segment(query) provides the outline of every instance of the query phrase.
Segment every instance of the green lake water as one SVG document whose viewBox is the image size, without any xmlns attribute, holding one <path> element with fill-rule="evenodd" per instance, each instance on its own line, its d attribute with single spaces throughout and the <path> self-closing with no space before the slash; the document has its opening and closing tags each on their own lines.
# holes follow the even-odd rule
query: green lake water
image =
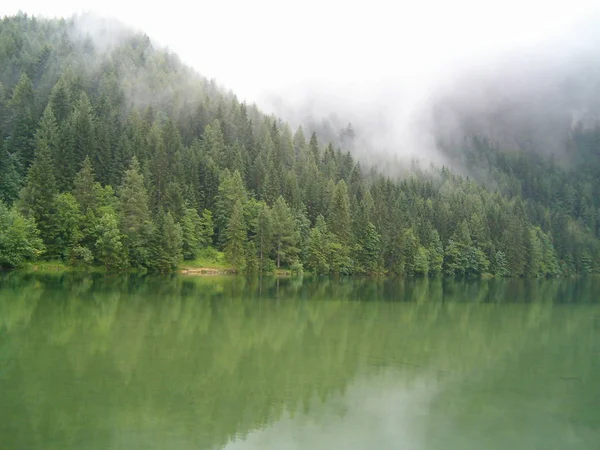
<svg viewBox="0 0 600 450">
<path fill-rule="evenodd" d="M 600 449 L 600 279 L 562 280 L 497 280 L 464 282 L 444 280 L 377 281 L 354 279 L 280 279 L 246 280 L 240 277 L 171 277 L 52 275 L 0 272 L 0 449 L 121 450 L 145 449 L 308 450 L 400 449 L 415 450 Z"/>
</svg>

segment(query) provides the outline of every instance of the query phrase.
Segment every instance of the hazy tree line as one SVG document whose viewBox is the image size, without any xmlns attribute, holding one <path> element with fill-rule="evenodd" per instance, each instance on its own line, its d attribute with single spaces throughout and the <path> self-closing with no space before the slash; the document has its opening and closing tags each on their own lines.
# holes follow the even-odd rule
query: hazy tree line
<svg viewBox="0 0 600 450">
<path fill-rule="evenodd" d="M 599 219 L 600 130 L 577 131 L 571 152 L 584 156 L 585 174 L 565 168 L 542 157 L 504 153 L 480 138 L 465 144 L 464 155 L 471 169 L 485 172 L 486 185 L 455 174 L 446 168 L 418 171 L 398 180 L 361 167 L 351 154 L 299 129 L 294 131 L 275 117 L 267 116 L 191 72 L 171 54 L 153 48 L 147 37 L 133 34 L 108 50 L 100 50 L 91 38 L 76 38 L 74 21 L 41 21 L 21 15 L 0 22 L 0 266 L 17 267 L 29 260 L 58 259 L 74 265 L 100 264 L 111 270 L 133 267 L 167 272 L 205 252 L 223 251 L 229 263 L 240 272 L 272 272 L 277 266 L 320 274 L 475 275 L 490 273 L 499 276 L 548 276 L 596 272 L 599 259 Z M 346 132 L 346 141 L 355 135 Z"/>
</svg>

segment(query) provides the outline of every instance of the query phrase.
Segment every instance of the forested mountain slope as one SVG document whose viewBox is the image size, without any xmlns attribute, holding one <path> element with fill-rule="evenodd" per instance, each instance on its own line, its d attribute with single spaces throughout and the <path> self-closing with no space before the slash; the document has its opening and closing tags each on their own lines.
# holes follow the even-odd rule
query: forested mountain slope
<svg viewBox="0 0 600 450">
<path fill-rule="evenodd" d="M 287 124 L 244 103 L 183 65 L 175 55 L 154 47 L 148 37 L 128 31 L 108 22 L 96 28 L 92 37 L 81 31 L 80 20 L 40 20 L 21 15 L 3 19 L 0 31 L 0 266 L 17 267 L 29 259 L 61 259 L 70 264 L 99 264 L 111 269 L 131 267 L 167 271 L 214 248 L 224 251 L 229 263 L 239 271 L 270 272 L 278 265 L 321 274 L 380 273 L 403 275 L 449 275 L 546 276 L 596 272 L 600 268 L 599 211 L 600 129 L 575 129 L 570 146 L 582 164 L 560 165 L 539 153 L 506 152 L 482 137 L 466 136 L 460 148 L 475 178 L 458 176 L 448 168 L 414 171 L 398 180 L 360 166 L 350 153 L 299 129 L 292 131 Z"/>
</svg>

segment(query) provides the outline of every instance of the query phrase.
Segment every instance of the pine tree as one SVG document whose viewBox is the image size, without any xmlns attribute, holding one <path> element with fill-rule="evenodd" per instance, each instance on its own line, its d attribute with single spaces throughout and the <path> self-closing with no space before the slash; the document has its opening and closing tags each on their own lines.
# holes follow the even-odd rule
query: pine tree
<svg viewBox="0 0 600 450">
<path fill-rule="evenodd" d="M 343 180 L 341 180 L 335 185 L 329 210 L 329 228 L 338 238 L 341 244 L 349 248 L 352 239 L 352 235 L 349 200 L 347 186 Z"/>
<path fill-rule="evenodd" d="M 374 273 L 378 271 L 379 267 L 380 243 L 380 237 L 374 225 L 370 222 L 368 222 L 365 232 L 361 237 L 359 245 L 362 250 L 361 253 L 360 265 L 366 273 Z"/>
<path fill-rule="evenodd" d="M 85 93 L 81 93 L 70 120 L 70 128 L 73 138 L 73 149 L 76 165 L 80 163 L 87 157 L 94 158 L 96 154 L 95 117 L 92 106 L 88 97 Z"/>
<path fill-rule="evenodd" d="M 297 247 L 299 236 L 295 226 L 295 222 L 293 214 L 291 210 L 281 195 L 274 204 L 271 212 L 272 218 L 272 225 L 271 229 L 276 263 L 278 269 L 283 261 L 285 263 L 290 263 L 295 260 L 299 251 Z"/>
<path fill-rule="evenodd" d="M 22 170 L 20 161 L 17 155 L 9 152 L 5 146 L 3 141 L 0 137 L 0 201 L 10 206 L 18 198 L 23 182 L 21 174 Z"/>
<path fill-rule="evenodd" d="M 182 244 L 183 242 L 181 226 L 175 222 L 171 214 L 167 212 L 159 211 L 157 215 L 157 222 L 153 239 L 151 260 L 149 264 L 150 268 L 160 272 L 167 273 L 175 270 L 182 259 Z"/>
<path fill-rule="evenodd" d="M 324 275 L 330 273 L 330 268 L 329 261 L 331 256 L 330 253 L 331 238 L 325 221 L 323 216 L 318 216 L 315 225 L 310 232 L 309 246 L 306 261 L 307 267 L 315 273 L 319 275 Z"/>
<path fill-rule="evenodd" d="M 52 245 L 48 245 L 47 252 L 48 256 L 52 258 L 58 258 L 64 260 L 68 260 L 72 249 L 78 245 L 82 237 L 82 232 L 81 230 L 83 219 L 80 206 L 75 198 L 71 193 L 65 192 L 55 196 L 53 212 L 51 222 L 52 240 Z"/>
<path fill-rule="evenodd" d="M 247 200 L 247 194 L 240 173 L 236 171 L 231 174 L 228 170 L 224 170 L 221 178 L 221 182 L 219 186 L 216 203 L 215 222 L 218 234 L 218 240 L 221 245 L 224 245 L 227 227 L 237 201 L 240 201 L 243 207 Z"/>
<path fill-rule="evenodd" d="M 441 272 L 443 267 L 444 255 L 443 246 L 437 230 L 433 229 L 430 234 L 428 250 L 428 254 L 429 260 L 428 259 L 429 273 L 435 275 Z"/>
<path fill-rule="evenodd" d="M 257 216 L 254 240 L 258 258 L 258 266 L 260 271 L 263 272 L 269 271 L 270 262 L 269 257 L 273 244 L 273 235 L 272 237 L 273 228 L 271 212 L 270 208 L 263 202 L 261 202 L 259 211 Z"/>
<path fill-rule="evenodd" d="M 45 245 L 52 245 L 52 231 L 50 225 L 56 187 L 50 149 L 46 140 L 41 136 L 37 140 L 34 160 L 28 172 L 24 189 L 21 191 L 20 204 L 20 209 L 27 218 L 33 219 L 40 232 L 40 236 Z"/>
<path fill-rule="evenodd" d="M 209 155 L 219 168 L 225 168 L 225 156 L 226 151 L 224 139 L 219 120 L 216 119 L 207 125 L 202 136 L 203 142 L 203 148 L 207 155 Z"/>
<path fill-rule="evenodd" d="M 506 258 L 506 255 L 500 250 L 495 253 L 493 261 L 493 273 L 498 277 L 505 277 L 510 275 Z"/>
<path fill-rule="evenodd" d="M 9 115 L 9 125 L 8 129 L 9 135 L 9 147 L 13 153 L 18 154 L 24 168 L 28 168 L 34 157 L 35 142 L 34 138 L 35 130 L 34 110 L 35 102 L 35 95 L 32 82 L 26 74 L 22 73 L 20 79 L 14 88 L 12 97 L 8 103 Z"/>
<path fill-rule="evenodd" d="M 225 238 L 226 239 L 224 251 L 227 259 L 237 271 L 242 271 L 245 269 L 246 261 L 246 226 L 243 214 L 243 206 L 241 201 L 237 200 L 234 207 L 226 229 Z"/>
<path fill-rule="evenodd" d="M 73 193 L 85 215 L 94 214 L 100 205 L 100 195 L 101 185 L 97 182 L 90 158 L 86 157 L 83 161 L 80 171 L 77 174 L 74 181 Z"/>
<path fill-rule="evenodd" d="M 147 145 L 150 158 L 149 168 L 150 196 L 151 211 L 156 212 L 165 205 L 165 198 L 167 191 L 167 187 L 170 180 L 170 169 L 168 156 L 164 144 L 162 136 L 162 132 L 158 124 L 154 124 L 150 130 L 147 139 Z"/>
<path fill-rule="evenodd" d="M 427 276 L 429 272 L 429 254 L 427 249 L 423 246 L 419 246 L 415 255 L 413 265 L 413 274 L 421 276 Z"/>
<path fill-rule="evenodd" d="M 207 247 L 212 244 L 212 240 L 214 232 L 214 225 L 211 210 L 204 209 L 200 218 L 199 228 L 198 243 L 201 249 Z"/>
<path fill-rule="evenodd" d="M 202 223 L 197 211 L 193 208 L 186 208 L 181 222 L 182 234 L 182 251 L 184 260 L 195 260 L 201 247 L 201 235 Z"/>
<path fill-rule="evenodd" d="M 100 217 L 96 226 L 95 235 L 98 236 L 95 245 L 97 259 L 108 270 L 113 270 L 118 269 L 126 265 L 123 243 L 122 242 L 117 219 L 114 214 L 106 213 Z"/>
<path fill-rule="evenodd" d="M 140 170 L 139 162 L 135 156 L 131 160 L 130 168 L 125 171 L 122 184 L 119 190 L 120 229 L 123 235 L 125 245 L 130 263 L 134 267 L 143 267 L 149 265 L 149 247 L 150 241 L 153 231 L 153 223 L 150 215 L 148 194 L 144 182 L 144 177 Z"/>
</svg>

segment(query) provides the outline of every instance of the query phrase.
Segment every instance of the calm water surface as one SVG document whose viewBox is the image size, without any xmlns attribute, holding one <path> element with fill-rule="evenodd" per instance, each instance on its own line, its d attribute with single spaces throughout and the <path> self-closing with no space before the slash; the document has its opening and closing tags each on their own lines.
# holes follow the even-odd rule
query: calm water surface
<svg viewBox="0 0 600 450">
<path fill-rule="evenodd" d="M 350 449 L 465 450 L 474 449 L 600 449 L 600 279 L 524 281 L 520 280 L 464 282 L 448 281 L 290 280 L 219 278 L 53 275 L 0 274 L 0 449 L 38 449 L 172 449 L 281 450 Z"/>
</svg>

